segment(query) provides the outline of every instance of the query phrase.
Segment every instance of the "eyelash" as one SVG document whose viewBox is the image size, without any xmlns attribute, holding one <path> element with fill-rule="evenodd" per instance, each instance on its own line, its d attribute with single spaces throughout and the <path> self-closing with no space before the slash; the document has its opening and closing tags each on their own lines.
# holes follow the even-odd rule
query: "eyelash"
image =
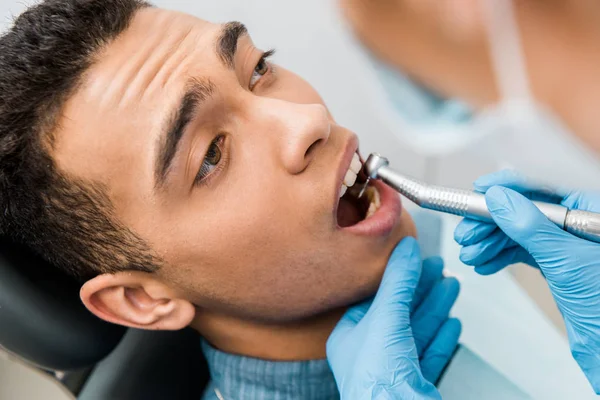
<svg viewBox="0 0 600 400">
<path fill-rule="evenodd" d="M 273 66 L 267 61 L 275 54 L 275 49 L 271 49 L 271 50 L 264 52 L 259 61 L 254 68 L 253 73 L 250 80 L 249 87 L 250 90 L 253 90 L 263 77 L 269 74 L 273 70 Z M 266 70 L 257 80 L 253 82 L 254 77 L 255 79 L 255 74 L 257 74 L 257 69 L 261 64 L 265 64 Z"/>
</svg>

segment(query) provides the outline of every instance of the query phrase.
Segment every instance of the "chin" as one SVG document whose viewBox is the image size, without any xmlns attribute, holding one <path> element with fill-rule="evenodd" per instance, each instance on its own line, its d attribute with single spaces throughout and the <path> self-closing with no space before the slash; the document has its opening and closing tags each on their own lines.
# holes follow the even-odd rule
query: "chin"
<svg viewBox="0 0 600 400">
<path fill-rule="evenodd" d="M 403 212 L 398 222 L 389 237 L 389 244 L 384 253 L 385 257 L 379 263 L 371 279 L 360 300 L 371 296 L 375 294 L 380 286 L 381 280 L 391 254 L 396 246 L 406 237 L 417 237 L 416 227 L 409 213 Z"/>
<path fill-rule="evenodd" d="M 403 212 L 400 218 L 400 220 L 397 226 L 394 230 L 393 236 L 396 244 L 406 237 L 412 237 L 417 238 L 417 232 L 416 227 L 412 218 L 408 212 Z"/>
</svg>

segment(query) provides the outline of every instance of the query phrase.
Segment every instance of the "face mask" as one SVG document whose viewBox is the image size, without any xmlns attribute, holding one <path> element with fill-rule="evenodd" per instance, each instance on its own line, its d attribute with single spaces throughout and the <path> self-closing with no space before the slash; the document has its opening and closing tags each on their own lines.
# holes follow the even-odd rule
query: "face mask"
<svg viewBox="0 0 600 400">
<path fill-rule="evenodd" d="M 403 144 L 422 156 L 429 157 L 443 156 L 462 151 L 468 151 L 488 161 L 492 160 L 501 168 L 513 168 L 542 183 L 553 186 L 587 189 L 600 189 L 600 161 L 597 154 L 582 143 L 562 122 L 558 116 L 537 102 L 531 93 L 517 24 L 511 0 L 482 0 L 487 20 L 486 24 L 496 78 L 502 97 L 500 102 L 476 113 L 460 101 L 441 98 L 381 62 L 374 60 L 374 68 L 381 84 L 381 91 L 376 97 L 381 100 L 376 106 L 382 112 L 381 116 L 392 124 L 392 129 Z"/>
</svg>

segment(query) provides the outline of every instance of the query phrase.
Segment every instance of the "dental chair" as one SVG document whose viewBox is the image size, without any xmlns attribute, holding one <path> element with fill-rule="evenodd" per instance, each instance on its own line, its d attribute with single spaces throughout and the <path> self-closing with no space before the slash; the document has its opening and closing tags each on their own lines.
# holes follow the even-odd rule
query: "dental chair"
<svg viewBox="0 0 600 400">
<path fill-rule="evenodd" d="M 79 299 L 79 285 L 76 281 L 31 253 L 27 248 L 0 237 L 0 347 L 25 360 L 37 368 L 53 376 L 80 400 L 125 400 L 182 399 L 199 400 L 210 376 L 200 349 L 200 338 L 196 332 L 190 329 L 174 332 L 148 331 L 129 329 L 104 322 L 87 311 Z"/>
</svg>

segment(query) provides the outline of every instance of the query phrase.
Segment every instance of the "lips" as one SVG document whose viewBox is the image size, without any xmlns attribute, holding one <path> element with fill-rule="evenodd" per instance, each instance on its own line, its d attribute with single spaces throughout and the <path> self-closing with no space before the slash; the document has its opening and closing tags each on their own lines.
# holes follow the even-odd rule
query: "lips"
<svg viewBox="0 0 600 400">
<path fill-rule="evenodd" d="M 381 205 L 377 211 L 372 215 L 354 225 L 343 228 L 339 228 L 346 232 L 359 235 L 376 237 L 389 235 L 400 219 L 402 211 L 402 205 L 399 194 L 392 188 L 380 181 L 376 180 L 370 182 L 379 192 L 381 201 Z"/>
</svg>

